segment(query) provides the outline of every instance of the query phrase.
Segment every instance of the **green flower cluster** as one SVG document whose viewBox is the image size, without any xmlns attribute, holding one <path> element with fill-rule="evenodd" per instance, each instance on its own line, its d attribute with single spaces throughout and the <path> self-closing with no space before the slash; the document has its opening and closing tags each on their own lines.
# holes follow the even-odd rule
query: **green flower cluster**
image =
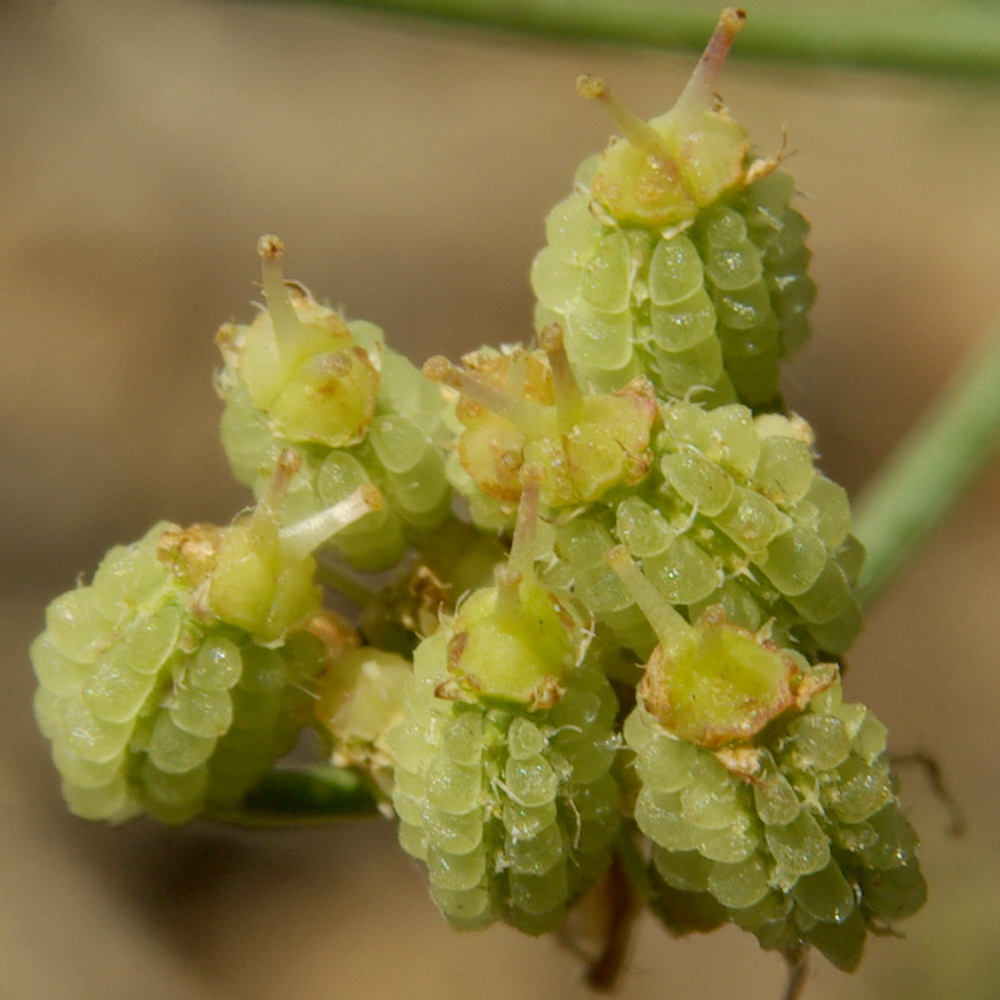
<svg viewBox="0 0 1000 1000">
<path fill-rule="evenodd" d="M 536 343 L 476 350 L 457 365 L 437 356 L 419 370 L 387 346 L 377 326 L 341 317 L 282 275 L 280 240 L 260 240 L 266 306 L 251 323 L 220 330 L 223 445 L 235 476 L 253 489 L 257 507 L 227 527 L 157 525 L 140 543 L 110 551 L 91 583 L 54 600 L 31 654 L 40 684 L 35 708 L 74 813 L 114 821 L 144 812 L 167 822 L 235 810 L 258 779 L 310 726 L 328 765 L 360 772 L 385 813 L 398 816 L 401 847 L 426 865 L 433 901 L 459 929 L 504 921 L 528 933 L 550 932 L 619 859 L 653 910 L 674 933 L 734 923 L 789 957 L 813 945 L 844 970 L 857 965 L 865 939 L 918 910 L 924 896 L 915 835 L 903 814 L 886 754 L 886 731 L 866 707 L 841 700 L 840 658 L 862 626 L 855 586 L 862 557 L 845 491 L 818 471 L 809 424 L 782 409 L 779 364 L 805 340 L 812 297 L 803 219 L 791 205 L 794 185 L 773 160 L 753 159 L 745 133 L 713 96 L 713 85 L 743 14 L 726 11 L 689 85 L 672 111 L 645 123 L 620 106 L 600 80 L 582 79 L 580 91 L 608 105 L 625 135 L 580 168 L 574 193 L 551 212 L 531 280 L 538 299 Z M 320 579 L 356 615 L 352 626 L 325 610 Z"/>
<path fill-rule="evenodd" d="M 622 385 L 639 372 L 649 372 L 666 393 L 682 396 L 692 384 L 705 387 L 717 401 L 741 399 L 758 409 L 780 409 L 779 364 L 808 338 L 808 314 L 816 288 L 806 272 L 810 254 L 804 243 L 809 224 L 789 203 L 795 191 L 790 176 L 777 170 L 699 212 L 695 220 L 684 228 L 639 224 L 594 211 L 593 173 L 601 162 L 596 157 L 586 162 L 576 176 L 576 191 L 552 210 L 546 221 L 547 245 L 532 262 L 531 280 L 538 302 L 535 321 L 539 330 L 556 321 L 566 329 L 568 349 L 577 369 L 594 383 L 606 388 Z"/>
<path fill-rule="evenodd" d="M 579 372 L 601 388 L 619 387 L 640 372 L 649 376 L 664 394 L 683 396 L 694 386 L 700 386 L 707 400 L 744 402 L 757 410 L 780 410 L 779 362 L 796 351 L 808 336 L 808 314 L 816 288 L 806 272 L 810 254 L 804 243 L 809 225 L 790 204 L 795 190 L 790 176 L 778 170 L 779 160 L 752 160 L 745 131 L 713 102 L 710 85 L 742 21 L 740 12 L 728 11 L 685 92 L 670 112 L 644 123 L 618 102 L 599 78 L 581 77 L 578 91 L 607 105 L 625 137 L 580 165 L 572 194 L 553 209 L 546 220 L 547 244 L 532 264 L 531 281 L 538 300 L 536 329 L 558 321 L 566 331 L 568 352 Z"/>
<path fill-rule="evenodd" d="M 370 508 L 361 494 L 307 523 L 282 531 L 274 504 L 297 463 L 285 455 L 269 494 L 252 513 L 229 526 L 156 524 L 139 543 L 111 549 L 88 584 L 57 597 L 47 608 L 45 631 L 32 643 L 31 654 L 39 686 L 35 699 L 36 718 L 51 747 L 68 806 L 82 817 L 118 821 L 145 812 L 166 823 L 186 822 L 204 810 L 232 808 L 269 767 L 290 749 L 308 713 L 310 686 L 329 654 L 344 644 L 351 630 L 323 612 L 310 547 Z"/>
<path fill-rule="evenodd" d="M 653 856 L 662 902 L 673 915 L 674 929 L 683 931 L 684 903 L 693 897 L 710 897 L 712 905 L 695 908 L 701 916 L 710 911 L 717 923 L 731 921 L 754 933 L 764 947 L 791 952 L 802 942 L 817 946 L 836 966 L 849 971 L 858 964 L 867 930 L 885 928 L 916 911 L 924 901 L 925 885 L 916 860 L 917 837 L 898 807 L 885 749 L 885 729 L 863 705 L 842 703 L 838 684 L 812 698 L 805 709 L 755 742 L 750 757 L 735 761 L 676 737 L 640 706 L 626 723 L 626 738 L 643 784 L 635 806 L 635 823 L 655 843 Z"/>
<path fill-rule="evenodd" d="M 300 285 L 284 282 L 280 262 L 285 248 L 279 239 L 264 236 L 259 244 L 267 306 L 250 325 L 225 325 L 216 337 L 225 363 L 215 382 L 225 405 L 221 429 L 222 443 L 234 475 L 261 497 L 282 453 L 291 448 L 300 456 L 300 466 L 288 486 L 287 509 L 293 517 L 307 517 L 339 501 L 363 485 L 375 486 L 384 499 L 380 506 L 333 537 L 327 545 L 357 568 L 371 571 L 398 564 L 411 542 L 438 526 L 450 514 L 450 489 L 445 475 L 442 445 L 448 434 L 442 423 L 444 403 L 436 389 L 408 360 L 385 345 L 383 332 L 371 322 L 349 322 L 317 303 Z"/>
</svg>

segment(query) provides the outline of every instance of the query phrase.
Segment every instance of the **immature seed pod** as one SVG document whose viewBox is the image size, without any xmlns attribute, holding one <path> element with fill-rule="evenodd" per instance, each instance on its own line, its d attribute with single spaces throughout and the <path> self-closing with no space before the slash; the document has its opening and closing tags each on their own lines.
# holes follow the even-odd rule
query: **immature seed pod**
<svg viewBox="0 0 1000 1000">
<path fill-rule="evenodd" d="M 557 321 L 565 328 L 568 353 L 577 372 L 605 389 L 615 389 L 642 373 L 664 394 L 686 398 L 694 390 L 709 404 L 741 401 L 757 410 L 781 409 L 778 365 L 808 337 L 808 313 L 816 290 L 806 271 L 810 254 L 803 243 L 809 226 L 791 206 L 794 183 L 777 169 L 778 160 L 753 160 L 747 135 L 714 96 L 713 88 L 731 43 L 744 22 L 742 11 L 724 10 L 717 29 L 681 97 L 670 111 L 645 123 L 615 100 L 602 80 L 583 76 L 578 83 L 580 94 L 605 104 L 623 133 L 601 156 L 585 161 L 576 175 L 574 193 L 555 207 L 546 219 L 547 245 L 534 260 L 530 279 L 538 301 L 536 329 Z"/>
<path fill-rule="evenodd" d="M 319 723 L 332 739 L 331 759 L 336 766 L 354 768 L 368 776 L 374 792 L 390 816 L 391 808 L 388 803 L 392 785 L 393 757 L 386 741 L 387 733 L 402 719 L 404 694 L 412 675 L 412 665 L 400 655 L 365 646 L 346 650 L 342 655 L 328 657 L 326 668 L 316 680 L 314 714 Z"/>
<path fill-rule="evenodd" d="M 721 608 L 711 609 L 692 625 L 681 618 L 620 549 L 612 553 L 611 561 L 659 637 L 637 692 L 637 704 L 624 726 L 625 743 L 635 752 L 640 788 L 633 807 L 636 824 L 654 843 L 654 864 L 662 884 L 660 911 L 673 914 L 673 926 L 687 930 L 676 913 L 712 914 L 751 930 L 765 947 L 791 953 L 807 943 L 816 946 L 840 969 L 855 968 L 868 930 L 880 931 L 922 906 L 925 888 L 916 859 L 917 840 L 900 809 L 885 750 L 886 730 L 864 706 L 843 703 L 835 665 L 810 665 L 800 655 L 728 622 Z M 691 895 L 710 898 L 705 905 L 693 905 Z M 671 905 L 672 894 L 684 894 L 682 906 Z"/>
<path fill-rule="evenodd" d="M 620 741 L 614 730 L 618 702 L 595 658 L 588 653 L 586 636 L 572 612 L 535 581 L 533 567 L 540 473 L 530 466 L 509 563 L 497 570 L 497 586 L 472 593 L 435 634 L 418 645 L 402 722 L 388 734 L 388 745 L 395 758 L 393 803 L 400 820 L 400 841 L 405 850 L 427 863 L 432 897 L 448 920 L 458 928 L 480 928 L 500 919 L 532 934 L 557 927 L 570 904 L 597 879 L 610 860 L 610 845 L 620 821 L 619 785 L 609 773 Z"/>
<path fill-rule="evenodd" d="M 662 430 L 653 436 L 653 467 L 631 496 L 594 506 L 557 525 L 550 577 L 571 580 L 575 598 L 615 640 L 646 656 L 655 640 L 633 600 L 605 560 L 614 544 L 623 544 L 653 582 L 662 597 L 693 620 L 711 606 L 722 606 L 730 622 L 754 632 L 770 621 L 775 640 L 804 654 L 810 660 L 841 654 L 853 641 L 861 627 L 861 611 L 853 591 L 860 545 L 850 536 L 850 509 L 845 491 L 816 471 L 812 450 L 812 431 L 801 418 L 770 414 L 754 417 L 746 406 L 730 404 L 711 409 L 678 399 L 661 402 Z"/>
<path fill-rule="evenodd" d="M 714 751 L 677 738 L 640 705 L 626 723 L 625 739 L 634 751 L 642 787 L 635 804 L 635 821 L 654 844 L 654 863 L 665 901 L 707 897 L 709 910 L 755 934 L 763 947 L 792 953 L 803 944 L 815 946 L 836 966 L 848 972 L 857 966 L 868 931 L 883 933 L 921 908 L 927 889 L 917 861 L 918 838 L 901 810 L 885 751 L 885 729 L 863 705 L 842 703 L 838 683 L 813 697 L 803 711 L 789 715 L 749 744 Z"/>
<path fill-rule="evenodd" d="M 156 524 L 139 543 L 110 550 L 90 583 L 56 598 L 46 610 L 46 630 L 32 643 L 31 654 L 39 686 L 34 709 L 41 732 L 48 738 L 70 810 L 86 818 L 120 821 L 143 811 L 167 823 L 185 822 L 207 807 L 228 808 L 235 805 L 269 765 L 288 750 L 307 718 L 308 686 L 324 664 L 333 636 L 348 637 L 351 629 L 321 611 L 311 550 L 333 532 L 370 510 L 373 499 L 362 492 L 308 522 L 280 529 L 278 505 L 295 463 L 284 459 L 271 489 L 252 514 L 228 526 Z"/>
<path fill-rule="evenodd" d="M 221 428 L 222 442 L 235 475 L 261 495 L 282 451 L 293 447 L 301 456 L 301 466 L 289 487 L 287 513 L 290 518 L 304 518 L 342 499 L 364 484 L 374 486 L 382 495 L 383 505 L 331 540 L 330 546 L 359 569 L 381 569 L 399 562 L 409 542 L 439 525 L 450 513 L 450 494 L 440 443 L 447 433 L 441 422 L 445 404 L 438 389 L 401 355 L 386 347 L 381 329 L 363 321 L 346 322 L 337 313 L 318 304 L 304 288 L 283 278 L 280 262 L 285 248 L 275 236 L 264 236 L 259 244 L 267 306 L 250 325 L 224 325 L 216 338 L 225 362 L 215 384 L 226 405 Z"/>
</svg>

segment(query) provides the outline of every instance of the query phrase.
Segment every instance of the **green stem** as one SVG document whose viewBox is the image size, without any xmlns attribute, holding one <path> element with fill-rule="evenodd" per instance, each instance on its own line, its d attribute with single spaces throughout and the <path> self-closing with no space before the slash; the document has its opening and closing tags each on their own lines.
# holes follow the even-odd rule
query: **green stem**
<svg viewBox="0 0 1000 1000">
<path fill-rule="evenodd" d="M 337 820 L 376 817 L 380 815 L 377 802 L 361 775 L 352 770 L 326 765 L 274 769 L 268 772 L 245 797 L 241 805 L 231 810 L 212 810 L 205 817 L 216 821 L 256 827 L 317 825 Z"/>
<path fill-rule="evenodd" d="M 323 561 L 317 561 L 317 580 L 323 585 L 359 607 L 365 607 L 373 601 L 376 596 L 375 590 L 335 566 Z"/>
<path fill-rule="evenodd" d="M 772 3 L 758 10 L 751 8 L 749 25 L 738 43 L 739 56 L 808 64 L 982 77 L 1000 77 L 1000 19 L 992 5 L 954 3 L 919 8 L 879 4 L 828 6 Z M 361 8 L 544 37 L 562 41 L 585 41 L 700 51 L 711 33 L 720 5 L 642 0 L 437 0 L 313 0 L 331 6 Z"/>
<path fill-rule="evenodd" d="M 1000 322 L 981 347 L 963 364 L 937 402 L 928 410 L 860 497 L 854 530 L 866 548 L 866 561 L 859 585 L 862 604 L 869 604 L 897 574 L 904 563 L 912 556 L 1000 448 Z"/>
</svg>

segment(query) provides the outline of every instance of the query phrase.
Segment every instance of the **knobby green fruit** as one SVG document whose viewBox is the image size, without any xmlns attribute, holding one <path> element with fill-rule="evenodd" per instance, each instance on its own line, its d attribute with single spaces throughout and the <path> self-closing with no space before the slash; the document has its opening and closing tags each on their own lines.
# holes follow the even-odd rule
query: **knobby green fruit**
<svg viewBox="0 0 1000 1000">
<path fill-rule="evenodd" d="M 695 392 L 710 403 L 740 401 L 757 410 L 780 410 L 779 362 L 796 351 L 808 336 L 808 313 L 816 290 L 806 271 L 810 255 L 803 242 L 809 227 L 790 203 L 795 192 L 792 180 L 778 169 L 780 158 L 754 159 L 747 135 L 712 92 L 729 47 L 745 20 L 742 11 L 728 10 L 674 109 L 646 123 L 614 99 L 604 82 L 588 76 L 577 82 L 580 93 L 607 106 L 624 136 L 610 143 L 602 156 L 587 159 L 576 174 L 574 193 L 555 207 L 546 219 L 547 244 L 534 261 L 530 278 L 538 300 L 536 330 L 558 321 L 565 329 L 567 349 L 577 371 L 604 389 L 618 388 L 642 373 L 666 394 L 683 397 Z"/>
<path fill-rule="evenodd" d="M 610 862 L 610 846 L 621 820 L 620 791 L 611 771 L 620 739 L 614 731 L 618 700 L 588 647 L 589 641 L 574 613 L 535 580 L 533 569 L 541 470 L 532 465 L 519 512 L 519 529 L 507 564 L 497 568 L 497 586 L 472 592 L 434 635 L 418 645 L 401 724 L 388 735 L 396 760 L 393 805 L 401 820 L 400 841 L 406 851 L 426 862 L 432 896 L 450 923 L 460 928 L 481 928 L 499 919 L 532 934 L 557 928 L 570 904 L 600 876 Z"/>
<path fill-rule="evenodd" d="M 283 280 L 280 263 L 285 247 L 276 237 L 267 236 L 259 244 L 267 306 L 250 325 L 225 325 L 216 337 L 225 363 L 215 382 L 226 405 L 221 428 L 222 442 L 235 476 L 261 495 L 283 451 L 294 449 L 301 458 L 301 466 L 288 487 L 287 517 L 304 518 L 346 497 L 362 485 L 374 486 L 382 496 L 382 505 L 333 538 L 328 545 L 356 567 L 369 570 L 389 567 L 404 558 L 409 542 L 438 527 L 450 514 L 450 495 L 440 443 L 446 433 L 441 423 L 444 406 L 440 393 L 406 358 L 385 346 L 382 330 L 367 321 L 347 321 L 315 301 L 301 285 Z"/>
<path fill-rule="evenodd" d="M 624 736 L 635 753 L 641 788 L 635 807 L 636 825 L 654 842 L 654 870 L 662 881 L 655 904 L 671 914 L 671 928 L 681 933 L 698 928 L 684 921 L 683 912 L 716 913 L 716 923 L 733 922 L 754 933 L 763 947 L 792 953 L 803 944 L 816 946 L 833 964 L 849 972 L 858 965 L 868 931 L 881 933 L 921 907 L 927 890 L 916 859 L 917 839 L 899 804 L 885 751 L 885 729 L 863 705 L 842 703 L 839 683 L 811 699 L 805 710 L 783 718 L 743 748 L 716 751 L 679 738 L 640 704 L 626 724 Z"/>
<path fill-rule="evenodd" d="M 287 752 L 308 716 L 309 684 L 323 666 L 334 636 L 346 628 L 322 612 L 311 549 L 328 535 L 370 510 L 372 498 L 360 493 L 312 520 L 281 531 L 275 507 L 296 463 L 286 455 L 268 497 L 250 515 L 224 527 L 200 524 L 185 529 L 164 522 L 154 526 L 140 542 L 110 550 L 91 582 L 54 599 L 46 611 L 46 628 L 30 649 L 39 687 L 35 700 L 36 720 L 49 741 L 69 808 L 82 817 L 118 821 L 144 811 L 165 822 L 184 822 L 208 807 L 231 808 L 274 761 Z"/>
<path fill-rule="evenodd" d="M 672 929 L 682 932 L 731 921 L 753 932 L 764 947 L 791 955 L 812 944 L 841 969 L 852 970 L 859 962 L 868 930 L 880 932 L 921 907 L 926 888 L 916 860 L 917 839 L 900 807 L 885 751 L 886 729 L 864 706 L 843 703 L 835 664 L 811 664 L 795 650 L 777 645 L 764 631 L 754 634 L 730 623 L 718 605 L 691 624 L 673 610 L 620 547 L 611 553 L 611 562 L 657 632 L 658 641 L 637 689 L 637 705 L 624 726 L 625 743 L 635 752 L 639 789 L 633 814 L 638 828 L 652 840 L 655 873 L 661 883 L 652 901 Z"/>
<path fill-rule="evenodd" d="M 662 407 L 664 429 L 655 442 L 657 462 L 642 491 L 618 505 L 611 528 L 673 604 L 686 605 L 695 617 L 714 604 L 722 605 L 733 622 L 754 631 L 770 620 L 775 636 L 801 649 L 809 658 L 841 654 L 855 639 L 861 627 L 861 612 L 852 588 L 859 568 L 860 546 L 850 533 L 850 509 L 845 492 L 817 471 L 812 448 L 813 432 L 802 419 L 772 414 L 754 417 L 747 408 L 733 403 L 711 410 L 672 399 Z"/>
</svg>

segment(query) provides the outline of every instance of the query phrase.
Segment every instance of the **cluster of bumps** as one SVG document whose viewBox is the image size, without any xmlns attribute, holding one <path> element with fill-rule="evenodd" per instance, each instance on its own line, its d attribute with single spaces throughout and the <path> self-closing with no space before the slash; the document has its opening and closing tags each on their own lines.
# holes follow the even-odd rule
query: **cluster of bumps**
<svg viewBox="0 0 1000 1000">
<path fill-rule="evenodd" d="M 782 408 L 778 367 L 808 335 L 807 223 L 790 204 L 795 188 L 776 160 L 754 159 L 744 132 L 712 94 L 712 85 L 743 16 L 727 10 L 677 106 L 649 123 L 631 116 L 596 78 L 581 78 L 580 92 L 609 106 L 624 136 L 580 167 L 572 194 L 552 210 L 531 277 L 538 304 L 532 344 L 479 349 L 457 365 L 432 357 L 422 372 L 388 346 L 374 324 L 345 320 L 281 274 L 281 241 L 261 239 L 265 306 L 251 323 L 221 329 L 222 441 L 235 475 L 254 490 L 257 505 L 228 526 L 158 524 L 138 543 L 110 551 L 92 580 L 53 601 L 31 655 L 39 681 L 35 711 L 74 813 L 115 822 L 144 812 L 169 823 L 230 811 L 309 726 L 330 765 L 360 770 L 385 811 L 398 815 L 402 848 L 425 863 L 433 900 L 456 928 L 480 928 L 500 919 L 531 934 L 553 930 L 626 849 L 651 909 L 677 934 L 733 922 L 786 955 L 813 945 L 843 970 L 857 965 L 867 933 L 885 931 L 921 906 L 925 888 L 886 754 L 886 730 L 866 707 L 842 700 L 840 661 L 862 624 L 854 587 L 862 560 L 844 490 L 817 471 L 810 426 Z M 325 608 L 320 578 L 356 604 L 354 621 Z"/>
</svg>

